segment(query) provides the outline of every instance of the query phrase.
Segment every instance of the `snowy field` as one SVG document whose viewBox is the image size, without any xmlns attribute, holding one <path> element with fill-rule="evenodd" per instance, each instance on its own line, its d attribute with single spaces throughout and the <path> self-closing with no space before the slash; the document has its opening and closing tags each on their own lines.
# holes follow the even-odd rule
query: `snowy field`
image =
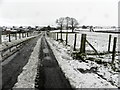
<svg viewBox="0 0 120 90">
<path fill-rule="evenodd" d="M 112 51 L 113 47 L 113 41 L 114 37 L 117 37 L 117 42 L 116 49 L 118 52 L 118 46 L 120 46 L 120 42 L 118 41 L 120 38 L 120 36 L 117 34 L 109 33 L 104 33 L 90 32 L 80 32 L 77 34 L 77 38 L 76 47 L 78 50 L 80 48 L 81 38 L 82 33 L 83 34 L 87 34 L 87 38 L 88 42 L 90 42 L 98 52 L 106 52 L 108 49 L 109 35 L 111 34 L 112 36 L 111 42 L 111 46 L 110 51 Z M 68 36 L 68 45 L 71 45 L 73 48 L 74 44 L 74 38 L 75 34 L 73 33 L 69 33 Z M 93 51 L 93 50 L 90 46 L 86 44 L 86 50 L 89 51 Z M 66 34 L 64 33 L 62 34 L 63 40 L 66 40 Z M 60 39 L 61 36 L 59 32 L 58 38 Z"/>
<path fill-rule="evenodd" d="M 73 86 L 71 87 L 78 88 L 117 88 L 118 86 L 118 81 L 119 75 L 118 77 L 119 72 L 113 71 L 112 68 L 110 64 L 107 64 L 107 66 L 103 65 L 104 64 L 99 64 L 94 61 L 92 61 L 88 59 L 84 60 L 87 62 L 84 62 L 80 60 L 76 60 L 71 57 L 70 53 L 67 53 L 70 51 L 70 47 L 68 46 L 64 46 L 63 43 L 58 42 L 53 40 L 54 39 L 48 38 L 47 39 L 53 51 L 56 58 L 57 59 L 60 66 L 65 74 L 66 78 L 71 82 L 69 83 Z M 118 68 L 119 64 L 117 60 L 115 60 L 116 68 L 120 69 Z M 106 59 L 104 58 L 103 58 L 104 60 Z"/>
<path fill-rule="evenodd" d="M 7 35 L 2 35 L 2 42 L 8 42 L 9 41 L 9 36 Z M 11 34 L 10 38 L 11 36 L 11 41 L 12 41 L 16 40 L 15 36 L 16 35 L 12 34 Z M 19 39 L 23 39 L 22 38 L 23 38 L 22 35 L 22 33 L 20 37 L 20 38 L 19 38 L 19 34 L 17 34 L 17 41 Z M 30 34 L 29 35 L 29 36 L 33 36 L 39 34 L 34 32 Z M 25 38 L 25 32 L 24 34 L 24 38 Z M 26 36 L 27 38 L 27 35 Z"/>
<path fill-rule="evenodd" d="M 9 36 L 7 35 L 2 35 L 2 42 L 8 42 L 9 40 Z M 11 40 L 15 40 L 15 36 L 11 35 Z M 19 39 L 19 34 L 17 34 L 17 39 Z"/>
<path fill-rule="evenodd" d="M 22 38 L 17 40 L 11 40 L 11 42 L 6 41 L 2 42 L 2 44 L 0 44 L 0 51 L 2 51 L 1 55 L 0 55 L 0 61 L 2 61 L 3 60 L 3 58 L 7 57 L 8 56 L 12 55 L 15 52 L 19 49 L 17 48 L 18 46 L 20 46 L 20 43 L 22 43 L 30 39 L 39 36 L 40 34 L 37 35 L 31 36 L 30 37 Z M 10 48 L 11 46 L 12 48 Z M 11 49 L 11 51 L 9 49 Z M 16 46 L 17 45 L 17 47 Z M 13 47 L 12 46 L 13 46 Z M 5 49 L 6 49 L 6 50 Z M 5 50 L 5 51 L 4 50 Z M 2 55 L 2 56 L 1 56 Z"/>
<path fill-rule="evenodd" d="M 96 63 L 94 60 L 89 59 L 89 57 L 94 57 L 94 58 L 102 60 L 102 61 L 111 62 L 111 56 L 109 55 L 103 55 L 102 58 L 101 58 L 94 56 L 88 56 L 88 58 L 86 58 L 85 62 L 81 60 L 73 59 L 71 55 L 73 48 L 70 47 L 72 46 L 65 46 L 64 44 L 54 40 L 51 38 L 47 37 L 47 40 L 50 45 L 57 60 L 59 65 L 64 73 L 66 77 L 69 81 L 73 88 L 116 88 L 120 86 L 118 83 L 119 82 L 118 77 L 119 79 L 119 73 L 120 72 L 116 71 L 119 70 L 119 62 L 120 64 L 118 57 L 119 56 L 118 54 L 115 58 L 115 62 L 114 62 L 116 70 L 114 72 L 113 68 L 112 70 L 111 64 L 108 63 L 107 65 L 101 64 Z M 35 80 L 34 82 L 35 78 L 37 71 L 37 70 L 39 51 L 40 46 L 41 38 L 37 41 L 37 43 L 29 59 L 29 61 L 23 69 L 23 72 L 19 75 L 18 80 L 18 81 L 14 86 L 13 90 L 14 90 L 14 88 L 34 88 Z M 105 43 L 108 43 L 108 38 L 109 34 L 97 33 L 92 33 L 86 32 L 87 34 L 87 40 L 91 41 L 91 43 L 95 43 L 95 41 L 100 43 L 100 45 L 103 45 L 103 50 L 99 50 L 98 46 L 97 46 L 98 44 L 93 45 L 95 46 L 96 45 L 96 49 L 102 52 L 107 50 L 107 47 L 104 51 L 105 45 Z M 69 34 L 69 45 L 73 45 L 74 41 L 74 34 L 70 33 L 72 34 Z M 80 44 L 81 33 L 79 33 L 77 37 L 78 43 L 77 48 L 79 48 Z M 112 34 L 112 39 L 117 36 L 116 34 Z M 65 34 L 63 34 L 63 38 L 65 39 Z M 102 38 L 100 37 L 104 37 L 104 39 Z M 107 40 L 106 38 L 107 36 Z M 93 38 L 90 38 L 91 37 Z M 93 39 L 94 38 L 96 39 Z M 102 39 L 104 40 L 101 40 Z M 105 40 L 107 41 L 104 41 Z M 100 46 L 99 47 L 101 48 Z"/>
</svg>

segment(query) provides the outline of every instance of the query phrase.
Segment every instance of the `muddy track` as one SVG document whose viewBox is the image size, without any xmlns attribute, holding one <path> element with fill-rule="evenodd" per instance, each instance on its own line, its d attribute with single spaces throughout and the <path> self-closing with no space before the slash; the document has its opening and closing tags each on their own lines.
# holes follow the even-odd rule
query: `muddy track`
<svg viewBox="0 0 120 90">
<path fill-rule="evenodd" d="M 11 89 L 17 81 L 18 75 L 22 72 L 23 68 L 27 63 L 32 52 L 36 44 L 38 39 L 39 39 L 40 35 L 39 37 L 31 39 L 32 40 L 27 41 L 24 45 L 17 53 L 14 57 L 15 58 L 11 58 L 13 59 L 11 60 L 6 64 L 2 66 L 2 89 L 4 90 Z M 7 60 L 4 61 L 6 61 L 10 59 L 9 57 Z"/>
<path fill-rule="evenodd" d="M 49 89 L 52 88 L 52 89 L 55 88 L 60 89 L 58 88 L 63 88 L 71 90 L 73 90 L 71 87 L 70 83 L 69 82 L 65 77 L 64 74 L 59 66 L 55 57 L 48 43 L 45 38 L 45 36 L 43 36 L 41 40 L 41 45 L 39 59 L 40 59 L 39 62 L 37 75 L 35 81 L 36 82 L 35 85 L 35 89 L 38 90 L 43 89 L 45 90 L 49 88 Z"/>
</svg>

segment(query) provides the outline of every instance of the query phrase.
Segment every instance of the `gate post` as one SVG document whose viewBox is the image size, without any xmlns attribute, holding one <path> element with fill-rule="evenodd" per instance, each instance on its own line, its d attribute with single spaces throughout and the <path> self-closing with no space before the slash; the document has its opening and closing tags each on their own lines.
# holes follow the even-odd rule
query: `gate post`
<svg viewBox="0 0 120 90">
<path fill-rule="evenodd" d="M 9 30 L 9 42 L 11 42 L 11 32 Z"/>
<path fill-rule="evenodd" d="M 112 64 L 113 64 L 115 59 L 116 47 L 117 37 L 114 37 L 113 47 L 112 58 Z"/>
<path fill-rule="evenodd" d="M 82 34 L 81 39 L 81 44 L 80 49 L 80 53 L 85 53 L 85 48 L 86 38 L 86 34 Z"/>
<path fill-rule="evenodd" d="M 57 33 L 57 42 L 58 40 L 58 31 Z"/>
<path fill-rule="evenodd" d="M 109 39 L 108 48 L 108 52 L 110 52 L 110 48 L 111 40 L 111 35 L 109 35 Z"/>
<path fill-rule="evenodd" d="M 76 44 L 77 34 L 75 32 L 74 44 L 74 52 L 76 49 Z"/>
<path fill-rule="evenodd" d="M 66 32 L 66 46 L 68 42 L 68 32 Z"/>
<path fill-rule="evenodd" d="M 61 33 L 61 41 L 62 39 L 62 30 L 60 31 Z"/>
</svg>

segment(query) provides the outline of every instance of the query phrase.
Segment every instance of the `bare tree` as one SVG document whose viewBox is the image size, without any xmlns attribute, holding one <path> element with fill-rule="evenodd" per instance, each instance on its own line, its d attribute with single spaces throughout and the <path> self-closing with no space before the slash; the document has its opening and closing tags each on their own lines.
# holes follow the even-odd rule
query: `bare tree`
<svg viewBox="0 0 120 90">
<path fill-rule="evenodd" d="M 63 40 L 62 37 L 62 32 L 64 21 L 64 17 L 62 17 L 58 19 L 57 18 L 56 23 L 60 26 L 61 32 L 61 40 Z"/>
<path fill-rule="evenodd" d="M 66 29 L 68 30 L 71 18 L 69 17 L 65 17 L 65 21 Z"/>
<path fill-rule="evenodd" d="M 58 19 L 57 18 L 56 23 L 60 26 L 61 30 L 63 29 L 64 19 L 64 17 L 62 17 Z"/>
<path fill-rule="evenodd" d="M 73 31 L 77 26 L 79 24 L 77 20 L 75 18 L 71 18 L 71 22 L 70 22 L 72 30 L 72 33 Z"/>
<path fill-rule="evenodd" d="M 68 31 L 69 27 L 70 25 L 73 33 L 73 30 L 77 27 L 78 23 L 78 21 L 74 18 L 66 17 L 62 17 L 58 19 L 57 18 L 56 22 L 60 27 L 62 32 L 62 30 L 64 25 Z"/>
</svg>

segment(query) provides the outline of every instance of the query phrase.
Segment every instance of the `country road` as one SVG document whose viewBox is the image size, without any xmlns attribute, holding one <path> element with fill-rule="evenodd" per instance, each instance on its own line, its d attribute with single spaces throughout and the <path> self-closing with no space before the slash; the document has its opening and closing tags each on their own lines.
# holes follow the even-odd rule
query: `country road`
<svg viewBox="0 0 120 90">
<path fill-rule="evenodd" d="M 41 38 L 40 47 L 41 48 L 37 48 L 40 50 L 39 56 L 39 60 L 37 69 L 37 73 L 35 81 L 35 87 L 33 87 L 37 90 L 41 89 L 54 88 L 66 88 L 72 90 L 71 86 L 69 82 L 64 75 L 64 74 L 59 66 L 57 61 L 48 43 L 44 33 L 43 34 L 37 37 L 26 42 L 22 48 L 14 55 L 8 58 L 3 62 L 2 63 L 2 89 L 8 90 L 13 88 L 15 84 L 18 80 L 18 76 L 22 73 L 23 69 L 23 67 L 27 64 L 32 52 L 33 52 L 34 47 L 35 47 L 37 42 L 39 38 Z"/>
<path fill-rule="evenodd" d="M 2 90 L 15 90 L 19 88 L 28 89 L 40 90 L 41 89 L 45 90 L 50 89 L 66 89 L 73 90 L 77 88 L 104 88 L 117 88 L 118 72 L 111 69 L 110 68 L 111 67 L 107 61 L 109 67 L 104 66 L 104 64 L 100 64 L 95 61 L 92 61 L 88 59 L 86 59 L 87 62 L 75 59 L 75 61 L 68 52 L 71 49 L 67 47 L 62 43 L 59 43 L 59 42 L 50 37 L 46 36 L 51 34 L 48 33 L 43 31 L 38 35 L 22 43 L 22 48 L 21 46 L 19 51 L 18 51 L 13 55 L 8 58 L 2 62 L 1 61 L 2 69 Z M 109 68 L 112 71 L 113 72 L 109 72 Z M 94 72 L 99 72 L 99 76 L 97 73 Z M 118 65 L 117 61 L 115 64 Z M 108 81 L 111 80 L 111 77 L 113 81 Z M 95 69 L 95 70 L 92 69 L 96 68 Z M 104 75 L 104 76 L 101 75 L 105 74 Z"/>
<path fill-rule="evenodd" d="M 72 90 L 70 85 L 68 81 L 65 77 L 60 67 L 59 66 L 57 61 L 47 41 L 44 35 L 43 36 L 41 40 L 41 45 L 39 59 L 40 59 L 38 68 L 38 72 L 36 77 L 36 81 L 35 79 L 36 83 L 35 88 L 38 90 L 41 88 L 43 89 L 52 88 L 66 88 Z"/>
</svg>

